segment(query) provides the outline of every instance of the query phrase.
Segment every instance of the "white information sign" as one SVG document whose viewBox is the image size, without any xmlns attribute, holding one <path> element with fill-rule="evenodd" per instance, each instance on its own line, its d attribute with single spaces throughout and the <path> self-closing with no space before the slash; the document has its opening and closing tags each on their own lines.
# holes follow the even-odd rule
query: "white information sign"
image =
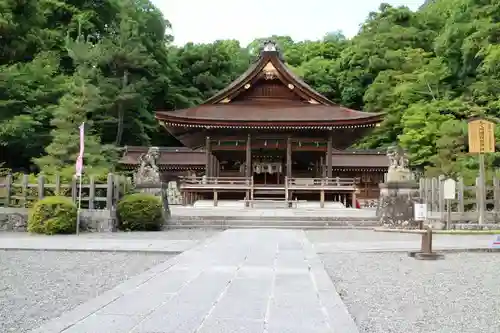
<svg viewBox="0 0 500 333">
<path fill-rule="evenodd" d="M 456 198 L 456 184 L 455 180 L 449 178 L 443 181 L 443 198 L 446 200 L 451 200 Z"/>
<path fill-rule="evenodd" d="M 500 235 L 494 235 L 493 239 L 490 245 L 490 248 L 495 249 L 500 249 Z"/>
<path fill-rule="evenodd" d="M 414 206 L 414 217 L 415 221 L 422 221 L 426 220 L 427 216 L 427 204 L 423 204 L 415 203 Z"/>
</svg>

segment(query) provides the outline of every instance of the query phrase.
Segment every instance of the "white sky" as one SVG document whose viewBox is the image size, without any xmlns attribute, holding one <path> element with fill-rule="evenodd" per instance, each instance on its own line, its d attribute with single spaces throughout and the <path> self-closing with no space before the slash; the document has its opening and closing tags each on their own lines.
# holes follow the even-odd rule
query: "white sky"
<svg viewBox="0 0 500 333">
<path fill-rule="evenodd" d="M 190 41 L 197 43 L 213 42 L 218 39 L 237 39 L 245 46 L 256 38 L 274 35 L 289 35 L 295 40 L 316 39 L 321 38 L 328 32 L 340 30 L 348 37 L 354 36 L 370 11 L 375 11 L 382 2 L 397 6 L 404 4 L 415 11 L 425 0 L 309 0 L 305 1 L 265 0 L 242 1 L 238 0 L 151 0 L 162 11 L 164 15 L 173 25 L 173 34 L 175 38 L 175 44 L 180 45 Z"/>
</svg>

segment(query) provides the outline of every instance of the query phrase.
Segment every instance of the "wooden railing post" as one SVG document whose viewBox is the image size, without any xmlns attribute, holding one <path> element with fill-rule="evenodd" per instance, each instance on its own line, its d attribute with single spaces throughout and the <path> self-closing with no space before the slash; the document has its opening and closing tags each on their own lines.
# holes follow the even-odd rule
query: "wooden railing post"
<svg viewBox="0 0 500 333">
<path fill-rule="evenodd" d="M 88 209 L 94 210 L 95 194 L 95 178 L 94 176 L 90 176 L 89 189 L 89 198 Z"/>
<path fill-rule="evenodd" d="M 39 175 L 38 178 L 38 200 L 42 200 L 44 197 L 44 188 L 45 186 L 44 181 L 44 177 L 43 175 Z"/>
<path fill-rule="evenodd" d="M 254 198 L 254 179 L 253 174 L 250 179 L 250 198 L 253 202 Z"/>
<path fill-rule="evenodd" d="M 113 183 L 114 178 L 112 173 L 109 173 L 107 177 L 107 183 L 106 202 L 106 209 L 111 210 L 113 207 L 113 192 L 114 188 Z"/>
<path fill-rule="evenodd" d="M 72 201 L 76 203 L 77 199 L 77 192 L 78 194 L 77 185 L 77 177 L 75 176 L 72 177 L 71 186 L 71 193 Z"/>
<path fill-rule="evenodd" d="M 285 176 L 285 201 L 288 205 L 288 176 Z"/>
<path fill-rule="evenodd" d="M 463 178 L 459 176 L 457 184 L 458 200 L 458 212 L 463 213 L 464 211 L 464 185 Z"/>
<path fill-rule="evenodd" d="M 61 181 L 60 176 L 61 175 L 57 174 L 56 173 L 55 177 L 54 195 L 58 196 L 61 195 L 62 195 L 61 188 Z"/>
<path fill-rule="evenodd" d="M 495 214 L 498 214 L 500 210 L 500 180 L 496 177 L 494 177 L 493 180 L 493 184 L 494 204 L 494 208 Z"/>
<path fill-rule="evenodd" d="M 443 221 L 445 220 L 446 212 L 445 206 L 444 191 L 444 182 L 445 178 L 444 175 L 440 175 L 438 179 L 439 183 L 438 201 L 438 205 L 440 213 L 440 220 Z"/>
<path fill-rule="evenodd" d="M 29 185 L 29 176 L 25 174 L 24 174 L 22 178 L 22 193 L 23 207 L 27 207 L 28 199 Z"/>
<path fill-rule="evenodd" d="M 11 174 L 8 174 L 5 179 L 6 183 L 5 184 L 5 206 L 8 207 L 9 207 L 11 203 L 12 185 L 12 180 L 13 178 Z"/>
</svg>

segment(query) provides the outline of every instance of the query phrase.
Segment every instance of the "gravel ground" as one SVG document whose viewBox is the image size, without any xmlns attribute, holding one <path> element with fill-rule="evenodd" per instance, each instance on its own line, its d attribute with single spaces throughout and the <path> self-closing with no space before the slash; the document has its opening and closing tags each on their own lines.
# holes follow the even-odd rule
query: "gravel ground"
<svg viewBox="0 0 500 333">
<path fill-rule="evenodd" d="M 166 255 L 139 253 L 106 253 L 72 252 L 20 251 L 0 251 L 0 333 L 22 333 L 39 326 L 44 321 L 59 315 L 119 284 L 127 279 L 173 257 Z"/>
<path fill-rule="evenodd" d="M 321 254 L 327 270 L 362 333 L 500 333 L 500 289 L 499 285 L 500 267 L 500 255 L 496 253 L 460 253 L 446 254 L 445 260 L 433 261 L 419 261 L 409 257 L 404 253 L 356 253 L 342 254 Z"/>
</svg>

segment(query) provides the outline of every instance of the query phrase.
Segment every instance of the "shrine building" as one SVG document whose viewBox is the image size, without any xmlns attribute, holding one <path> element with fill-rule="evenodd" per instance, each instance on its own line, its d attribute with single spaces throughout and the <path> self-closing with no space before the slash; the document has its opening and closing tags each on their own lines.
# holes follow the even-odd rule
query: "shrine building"
<svg viewBox="0 0 500 333">
<path fill-rule="evenodd" d="M 378 184 L 382 182 L 388 166 L 388 160 L 384 152 L 348 149 L 382 121 L 382 114 L 352 110 L 334 103 L 314 90 L 287 67 L 274 43 L 269 41 L 265 43 L 258 59 L 240 77 L 199 106 L 182 110 L 156 112 L 156 117 L 169 133 L 180 141 L 185 147 L 160 147 L 160 157 L 157 164 L 165 175 L 179 177 L 179 188 L 185 205 L 200 199 L 212 199 L 216 206 L 219 200 L 244 200 L 249 207 L 257 200 L 316 201 L 323 207 L 325 202 L 338 201 L 350 207 L 357 200 L 378 199 Z M 120 163 L 126 167 L 136 167 L 140 155 L 146 153 L 148 147 L 127 147 Z"/>
</svg>

